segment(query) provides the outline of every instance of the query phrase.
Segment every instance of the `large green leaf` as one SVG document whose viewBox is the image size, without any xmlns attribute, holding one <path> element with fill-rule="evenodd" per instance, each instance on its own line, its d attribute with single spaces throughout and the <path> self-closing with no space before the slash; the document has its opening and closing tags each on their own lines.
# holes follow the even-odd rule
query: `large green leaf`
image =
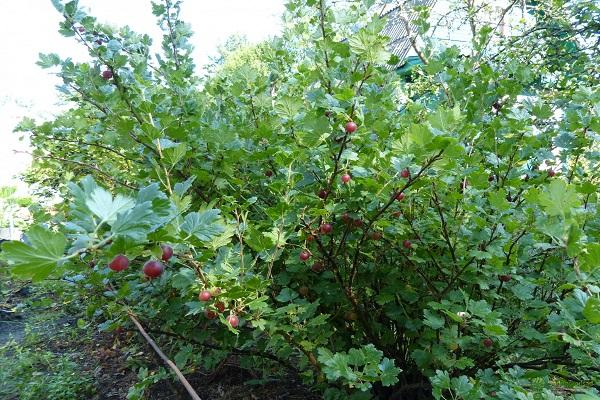
<svg viewBox="0 0 600 400">
<path fill-rule="evenodd" d="M 63 257 L 67 242 L 65 236 L 61 233 L 52 232 L 40 226 L 33 226 L 27 233 L 27 237 L 31 245 L 16 241 L 8 242 L 2 244 L 3 256 L 12 268 L 14 274 L 22 276 L 29 277 L 34 280 L 39 280 L 48 276 L 56 266 L 58 261 Z"/>
<path fill-rule="evenodd" d="M 86 204 L 89 209 L 104 222 L 111 225 L 117 220 L 117 214 L 126 212 L 135 206 L 135 201 L 131 198 L 120 195 L 113 197 L 109 192 L 102 188 L 97 187 L 90 195 L 88 199 L 86 199 Z"/>
<path fill-rule="evenodd" d="M 539 195 L 539 201 L 542 206 L 548 215 L 555 216 L 568 214 L 570 210 L 578 206 L 579 204 L 578 196 L 574 187 L 559 179 L 555 179 L 550 184 L 545 191 Z"/>
<path fill-rule="evenodd" d="M 596 324 L 600 324 L 600 299 L 596 297 L 590 297 L 587 301 L 585 306 L 582 312 L 585 318 L 591 323 Z"/>
<path fill-rule="evenodd" d="M 189 235 L 197 237 L 200 241 L 209 242 L 215 237 L 225 232 L 225 225 L 220 215 L 220 210 L 216 209 L 208 209 L 206 210 L 202 210 L 198 212 L 193 212 L 186 215 L 184 221 L 181 225 L 181 229 Z"/>
</svg>

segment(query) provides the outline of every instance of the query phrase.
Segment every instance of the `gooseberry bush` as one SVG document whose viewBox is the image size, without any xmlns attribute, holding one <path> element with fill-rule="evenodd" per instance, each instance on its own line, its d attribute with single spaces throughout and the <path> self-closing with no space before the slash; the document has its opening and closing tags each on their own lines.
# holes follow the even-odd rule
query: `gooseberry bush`
<svg viewBox="0 0 600 400">
<path fill-rule="evenodd" d="M 544 399 L 597 399 L 600 386 L 600 219 L 598 207 L 600 104 L 597 3 L 582 1 L 538 1 L 533 8 L 534 22 L 514 36 L 499 39 L 496 26 L 472 21 L 472 49 L 438 48 L 429 40 L 428 10 L 420 7 L 413 42 L 422 62 L 407 75 L 389 68 L 400 60 L 386 51 L 389 39 L 380 34 L 386 23 L 373 1 L 288 0 L 282 36 L 258 45 L 234 48 L 212 66 L 207 76 L 197 76 L 191 56 L 190 29 L 181 19 L 178 0 L 151 4 L 164 35 L 161 53 L 153 56 L 150 37 L 103 25 L 72 2 L 53 1 L 64 17 L 59 31 L 87 48 L 90 60 L 83 62 L 42 53 L 39 65 L 56 70 L 64 82 L 59 88 L 73 107 L 47 123 L 24 120 L 16 130 L 29 134 L 36 159 L 26 178 L 43 193 L 61 194 L 65 201 L 37 211 L 26 241 L 4 243 L 3 256 L 14 274 L 39 279 L 60 275 L 76 282 L 89 299 L 88 315 L 110 330 L 128 325 L 128 313 L 134 313 L 185 372 L 213 368 L 230 355 L 237 355 L 242 367 L 260 369 L 265 377 L 295 372 L 327 398 Z"/>
</svg>

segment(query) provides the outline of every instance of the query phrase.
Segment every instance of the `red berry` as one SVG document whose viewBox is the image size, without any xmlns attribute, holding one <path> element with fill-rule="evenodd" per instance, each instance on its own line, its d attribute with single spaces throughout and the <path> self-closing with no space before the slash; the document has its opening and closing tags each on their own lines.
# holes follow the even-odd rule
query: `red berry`
<svg viewBox="0 0 600 400">
<path fill-rule="evenodd" d="M 307 237 L 307 241 L 312 242 L 310 241 L 314 241 L 314 236 L 311 234 L 310 233 Z"/>
<path fill-rule="evenodd" d="M 486 338 L 483 340 L 483 344 L 485 347 L 489 347 L 493 346 L 493 342 L 492 339 L 488 338 Z"/>
<path fill-rule="evenodd" d="M 158 277 L 162 274 L 164 270 L 164 266 L 163 264 L 159 262 L 154 260 L 150 260 L 144 264 L 143 269 L 144 274 L 150 278 L 154 278 Z"/>
<path fill-rule="evenodd" d="M 358 228 L 362 227 L 364 223 L 363 222 L 361 219 L 357 219 L 353 221 L 353 223 L 354 227 Z"/>
<path fill-rule="evenodd" d="M 113 74 L 111 70 L 105 70 L 103 71 L 102 72 L 102 77 L 104 80 L 108 80 L 112 78 L 113 76 Z"/>
<path fill-rule="evenodd" d="M 204 290 L 200 292 L 199 296 L 199 300 L 202 301 L 206 301 L 210 300 L 212 296 L 211 292 L 207 290 Z"/>
<path fill-rule="evenodd" d="M 345 184 L 349 183 L 351 179 L 351 176 L 349 174 L 345 174 L 340 177 L 342 183 Z"/>
<path fill-rule="evenodd" d="M 222 302 L 216 302 L 214 305 L 220 313 L 224 312 L 225 310 L 225 304 Z"/>
<path fill-rule="evenodd" d="M 554 177 L 556 173 L 553 169 L 549 169 L 547 172 L 548 177 Z"/>
<path fill-rule="evenodd" d="M 271 177 L 273 176 L 273 172 L 272 170 L 269 170 L 265 171 L 265 176 L 267 177 Z"/>
<path fill-rule="evenodd" d="M 401 175 L 402 178 L 409 178 L 410 174 L 409 170 L 407 169 L 409 168 L 406 168 L 402 170 L 400 175 Z"/>
<path fill-rule="evenodd" d="M 129 264 L 129 260 L 126 256 L 122 255 L 117 255 L 108 265 L 111 270 L 118 272 L 122 271 L 128 268 Z"/>
<path fill-rule="evenodd" d="M 205 307 L 204 314 L 207 317 L 205 318 L 211 319 L 211 320 L 216 318 L 217 317 L 217 313 Z"/>
<path fill-rule="evenodd" d="M 167 245 L 161 245 L 162 253 L 162 260 L 164 261 L 168 261 L 173 255 L 173 249 L 171 246 Z"/>
<path fill-rule="evenodd" d="M 333 229 L 331 224 L 325 223 L 320 226 L 320 230 L 321 234 L 328 234 L 332 232 L 332 228 Z"/>
<path fill-rule="evenodd" d="M 376 231 L 370 234 L 370 237 L 371 239 L 376 241 L 381 239 L 382 238 L 382 234 L 380 232 Z"/>
<path fill-rule="evenodd" d="M 412 246 L 412 244 L 410 240 L 404 240 L 403 243 L 403 247 L 407 249 L 410 249 Z"/>
<path fill-rule="evenodd" d="M 328 196 L 329 192 L 327 190 L 323 189 L 321 189 L 318 193 L 318 197 L 325 200 Z"/>
<path fill-rule="evenodd" d="M 319 261 L 315 261 L 312 266 L 311 269 L 313 272 L 318 273 L 322 272 L 324 270 L 324 266 L 323 262 Z"/>
<path fill-rule="evenodd" d="M 301 261 L 305 261 L 307 260 L 311 257 L 311 253 L 307 250 L 302 250 L 299 255 L 299 257 Z"/>
<path fill-rule="evenodd" d="M 358 127 L 356 123 L 352 121 L 345 123 L 345 131 L 350 134 L 356 131 Z"/>
<path fill-rule="evenodd" d="M 230 315 L 225 318 L 231 327 L 236 328 L 239 324 L 239 318 L 235 315 Z"/>
<path fill-rule="evenodd" d="M 503 282 L 508 282 L 512 279 L 511 275 L 500 275 L 499 278 L 500 281 Z"/>
<path fill-rule="evenodd" d="M 401 211 L 396 211 L 391 214 L 391 215 L 396 218 L 398 218 L 402 216 L 402 215 Z"/>
<path fill-rule="evenodd" d="M 83 27 L 78 27 L 77 30 L 81 33 L 85 32 L 85 28 Z"/>
<path fill-rule="evenodd" d="M 396 195 L 396 200 L 400 201 L 404 199 L 405 197 L 404 193 L 402 192 L 401 192 Z"/>
<path fill-rule="evenodd" d="M 344 223 L 349 224 L 352 220 L 348 213 L 343 213 L 345 214 L 342 214 L 341 218 Z"/>
</svg>

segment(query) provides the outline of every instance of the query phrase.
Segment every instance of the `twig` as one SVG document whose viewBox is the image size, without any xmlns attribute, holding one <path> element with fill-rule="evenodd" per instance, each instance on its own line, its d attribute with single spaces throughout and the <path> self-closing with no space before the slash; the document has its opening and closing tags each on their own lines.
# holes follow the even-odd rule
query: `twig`
<svg viewBox="0 0 600 400">
<path fill-rule="evenodd" d="M 162 351 L 155 342 L 148 334 L 134 314 L 128 310 L 128 315 L 134 324 L 146 340 L 154 350 L 171 370 L 176 374 L 178 378 L 186 389 L 188 393 L 193 400 L 202 400 L 192 387 L 185 377 L 177 367 Z"/>
</svg>

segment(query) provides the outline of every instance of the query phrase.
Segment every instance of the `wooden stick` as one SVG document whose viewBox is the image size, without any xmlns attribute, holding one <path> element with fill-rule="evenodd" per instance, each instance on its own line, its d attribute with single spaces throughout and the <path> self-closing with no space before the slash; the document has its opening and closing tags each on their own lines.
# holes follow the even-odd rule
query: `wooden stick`
<svg viewBox="0 0 600 400">
<path fill-rule="evenodd" d="M 201 399 L 181 372 L 177 367 L 161 350 L 155 342 L 147 333 L 139 321 L 132 312 L 128 312 L 128 315 L 142 335 L 160 357 L 170 368 L 176 375 L 188 392 L 190 396 L 193 400 L 201 400 Z"/>
</svg>

